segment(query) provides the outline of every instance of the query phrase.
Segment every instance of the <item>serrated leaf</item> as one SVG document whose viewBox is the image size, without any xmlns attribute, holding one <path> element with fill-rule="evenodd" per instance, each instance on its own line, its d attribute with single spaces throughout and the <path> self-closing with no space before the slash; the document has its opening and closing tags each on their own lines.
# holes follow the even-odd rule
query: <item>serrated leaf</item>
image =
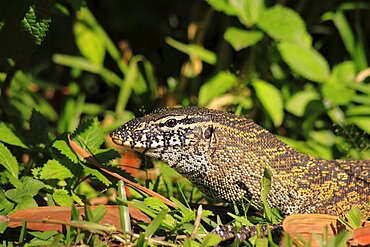
<svg viewBox="0 0 370 247">
<path fill-rule="evenodd" d="M 33 197 L 38 194 L 39 190 L 45 186 L 41 181 L 34 179 L 30 177 L 25 177 L 20 186 L 14 189 L 11 189 L 5 192 L 6 197 L 18 203 L 20 203 L 24 198 Z"/>
<path fill-rule="evenodd" d="M 303 20 L 298 13 L 291 9 L 280 5 L 275 6 L 264 11 L 264 12 L 258 20 L 257 25 L 263 30 L 270 36 L 278 41 L 282 41 L 299 44 L 306 47 L 311 47 L 311 36 L 307 33 L 305 24 Z"/>
<path fill-rule="evenodd" d="M 306 90 L 298 92 L 291 97 L 286 103 L 285 109 L 289 112 L 299 117 L 302 117 L 305 113 L 306 108 L 309 102 L 320 99 L 320 96 L 316 91 L 312 90 Z"/>
<path fill-rule="evenodd" d="M 199 45 L 193 44 L 185 44 L 175 40 L 171 38 L 167 38 L 166 41 L 169 45 L 182 52 L 189 55 L 190 56 L 198 57 L 203 61 L 209 64 L 215 64 L 217 60 L 217 57 L 215 53 L 204 48 Z"/>
<path fill-rule="evenodd" d="M 216 75 L 209 80 L 200 88 L 198 100 L 198 104 L 201 106 L 205 106 L 214 98 L 226 92 L 236 83 L 237 79 L 237 77 L 231 73 L 223 71 L 221 71 Z"/>
<path fill-rule="evenodd" d="M 149 197 L 144 199 L 145 204 L 149 207 L 156 210 L 156 211 L 160 211 L 164 209 L 165 209 L 169 210 L 168 206 L 161 201 L 160 199 L 153 197 Z"/>
<path fill-rule="evenodd" d="M 1 122 L 0 125 L 0 133 L 1 133 L 0 137 L 0 141 L 16 146 L 24 148 L 28 148 L 16 134 L 12 131 L 10 127 L 9 127 L 4 123 Z"/>
<path fill-rule="evenodd" d="M 240 21 L 247 26 L 250 26 L 256 23 L 260 16 L 263 12 L 265 8 L 264 0 L 229 0 L 229 5 L 231 5 L 234 9 L 234 11 L 238 14 L 236 14 L 239 18 Z"/>
<path fill-rule="evenodd" d="M 76 164 L 79 162 L 77 155 L 75 154 L 66 142 L 67 141 L 61 140 L 56 140 L 53 144 L 52 146 L 58 150 L 71 161 Z"/>
<path fill-rule="evenodd" d="M 39 173 L 40 175 L 40 179 L 44 179 L 46 180 L 53 179 L 57 179 L 62 180 L 68 178 L 72 178 L 73 176 L 72 172 L 66 167 L 62 165 L 56 160 L 49 160 L 42 168 L 41 172 Z"/>
<path fill-rule="evenodd" d="M 42 114 L 34 109 L 33 109 L 31 117 L 29 122 L 30 122 L 29 138 L 29 143 L 31 143 L 35 145 L 42 143 L 43 144 L 48 144 L 50 140 L 49 139 L 48 133 L 49 129 L 49 124 L 47 118 Z"/>
<path fill-rule="evenodd" d="M 18 163 L 16 159 L 11 153 L 7 147 L 2 143 L 0 141 L 0 165 L 4 166 L 7 171 L 8 171 L 10 176 L 11 176 L 19 182 L 18 178 L 19 170 Z"/>
<path fill-rule="evenodd" d="M 54 201 L 59 205 L 62 206 L 72 206 L 73 204 L 73 200 L 66 190 L 58 189 L 60 190 L 55 190 L 52 196 Z"/>
<path fill-rule="evenodd" d="M 112 149 L 101 149 L 103 150 L 99 150 L 99 152 L 94 154 L 95 158 L 101 162 L 102 163 L 106 163 L 110 161 L 121 157 L 120 153 L 116 150 Z"/>
<path fill-rule="evenodd" d="M 265 81 L 261 80 L 254 80 L 253 83 L 254 88 L 256 92 L 257 97 L 261 103 L 263 107 L 269 115 L 271 118 L 276 128 L 282 124 L 284 116 L 283 106 L 283 102 L 282 97 L 280 92 L 276 87 L 269 83 Z"/>
<path fill-rule="evenodd" d="M 72 137 L 82 148 L 93 151 L 97 150 L 104 141 L 105 136 L 104 133 L 100 127 L 97 118 L 93 118 L 95 119 L 90 119 L 83 123 L 78 126 L 78 127 L 72 135 Z"/>
<path fill-rule="evenodd" d="M 0 71 L 8 71 L 13 65 L 9 61 L 11 60 L 17 63 L 30 55 L 34 50 L 36 46 L 41 44 L 46 35 L 51 18 L 50 17 L 50 12 L 52 5 L 52 1 L 47 0 L 45 1 L 0 1 L 0 8 L 2 11 L 0 18 Z"/>
<path fill-rule="evenodd" d="M 236 51 L 238 51 L 242 49 L 247 47 L 252 46 L 258 42 L 263 38 L 263 33 L 259 31 L 249 31 L 233 27 L 229 27 L 224 34 L 224 39 L 228 41 L 233 47 Z"/>
<path fill-rule="evenodd" d="M 74 28 L 75 38 L 77 46 L 80 50 L 81 54 L 94 64 L 101 66 L 103 63 L 105 56 L 105 45 L 102 39 L 95 33 L 93 29 L 89 27 L 84 23 L 83 19 L 75 23 Z M 80 10 L 79 12 L 84 11 Z M 77 14 L 80 16 L 80 13 Z"/>
<path fill-rule="evenodd" d="M 330 70 L 327 62 L 325 58 L 318 52 L 314 48 L 309 48 L 294 44 L 284 43 L 278 44 L 278 48 L 284 60 L 289 66 L 293 71 L 305 78 L 317 82 L 325 82 L 329 77 Z"/>
<path fill-rule="evenodd" d="M 92 175 L 98 179 L 99 181 L 103 183 L 107 186 L 109 186 L 111 183 L 111 181 L 104 176 L 101 172 L 95 169 L 88 167 L 84 165 L 83 164 L 83 169 L 85 174 L 88 175 Z"/>
</svg>

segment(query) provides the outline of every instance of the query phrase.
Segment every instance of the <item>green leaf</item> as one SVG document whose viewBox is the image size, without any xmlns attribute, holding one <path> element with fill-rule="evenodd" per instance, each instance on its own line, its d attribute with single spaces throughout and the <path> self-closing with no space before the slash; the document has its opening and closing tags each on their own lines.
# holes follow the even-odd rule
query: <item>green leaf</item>
<svg viewBox="0 0 370 247">
<path fill-rule="evenodd" d="M 352 62 L 354 61 L 345 61 L 343 62 L 338 64 L 334 66 L 331 75 L 331 79 L 335 80 L 337 82 L 344 84 L 353 82 L 356 76 L 356 68 L 354 63 Z"/>
<path fill-rule="evenodd" d="M 346 112 L 346 116 L 362 116 L 360 115 L 366 116 L 370 116 L 370 106 L 362 105 L 358 106 L 351 106 Z"/>
<path fill-rule="evenodd" d="M 236 10 L 229 4 L 228 0 L 206 0 L 208 4 L 209 4 L 215 9 L 218 11 L 224 12 L 225 14 L 230 15 L 232 16 L 237 15 L 237 10 Z"/>
<path fill-rule="evenodd" d="M 0 209 L 1 215 L 7 215 L 14 207 L 14 203 L 11 202 L 6 199 L 4 191 L 3 189 L 0 189 Z M 1 234 L 1 230 L 0 232 Z"/>
<path fill-rule="evenodd" d="M 167 214 L 167 209 L 163 209 L 153 220 L 148 226 L 145 232 L 145 237 L 150 238 L 156 231 L 160 226 L 162 222 Z"/>
<path fill-rule="evenodd" d="M 236 51 L 238 51 L 242 49 L 247 47 L 252 46 L 258 42 L 263 38 L 263 33 L 259 31 L 248 31 L 241 29 L 233 27 L 229 27 L 224 34 L 224 39 L 228 41 L 233 47 Z"/>
<path fill-rule="evenodd" d="M 221 71 L 216 75 L 206 82 L 200 89 L 199 93 L 198 104 L 201 106 L 205 106 L 214 98 L 230 90 L 237 80 L 237 77 L 231 73 L 223 71 Z"/>
<path fill-rule="evenodd" d="M 28 149 L 28 148 L 22 141 L 11 129 L 11 128 L 6 125 L 6 123 L 4 123 L 0 122 L 0 133 L 1 133 L 0 137 L 0 141 L 4 142 L 8 144 L 24 148 Z"/>
<path fill-rule="evenodd" d="M 289 112 L 299 117 L 301 117 L 305 114 L 306 108 L 308 104 L 309 103 L 314 100 L 319 100 L 320 96 L 316 91 L 312 90 L 305 90 L 296 93 L 286 102 L 285 109 Z"/>
<path fill-rule="evenodd" d="M 350 86 L 355 85 L 354 81 L 356 74 L 356 69 L 354 63 L 351 61 L 346 61 L 341 63 L 334 66 L 330 77 L 326 83 L 322 86 L 321 90 L 324 97 L 328 100 L 335 106 L 342 105 L 346 105 L 350 103 L 356 95 L 355 90 Z"/>
<path fill-rule="evenodd" d="M 0 18 L 0 71 L 8 71 L 13 65 L 10 61 L 17 63 L 28 57 L 33 52 L 37 45 L 40 45 L 45 37 L 51 20 L 50 15 L 52 4 L 52 0 L 47 0 L 43 1 L 1 1 L 0 4 L 1 13 Z"/>
<path fill-rule="evenodd" d="M 47 180 L 52 179 L 57 179 L 62 180 L 68 178 L 72 178 L 73 176 L 72 172 L 69 169 L 62 165 L 56 160 L 49 160 L 42 168 L 42 169 L 40 172 L 40 178 L 43 179 Z"/>
<path fill-rule="evenodd" d="M 102 149 L 97 152 L 99 153 L 95 153 L 94 156 L 94 157 L 102 163 L 108 163 L 110 161 L 121 157 L 120 153 L 116 150 L 112 149 Z"/>
<path fill-rule="evenodd" d="M 265 81 L 261 80 L 255 80 L 254 79 L 253 84 L 257 97 L 261 103 L 264 108 L 271 118 L 276 128 L 282 124 L 284 116 L 283 106 L 283 102 L 282 97 L 280 92 L 276 87 L 269 83 Z"/>
<path fill-rule="evenodd" d="M 49 127 L 48 121 L 46 117 L 42 114 L 34 109 L 33 108 L 32 114 L 30 120 L 30 126 L 29 135 L 28 140 L 29 138 L 29 143 L 35 144 L 40 144 L 40 143 L 44 144 L 48 144 L 50 140 L 48 135 Z"/>
<path fill-rule="evenodd" d="M 370 134 L 370 117 L 363 117 L 359 116 L 357 117 L 350 117 L 346 118 L 347 123 L 352 124 L 354 124 L 363 130 L 367 133 Z"/>
<path fill-rule="evenodd" d="M 83 164 L 83 169 L 85 174 L 88 175 L 92 175 L 98 179 L 100 181 L 107 186 L 109 186 L 111 183 L 111 181 L 102 174 L 102 173 L 95 169 L 88 167 L 84 165 Z"/>
<path fill-rule="evenodd" d="M 334 106 L 345 105 L 349 104 L 356 95 L 355 90 L 349 88 L 342 84 L 334 82 L 327 82 L 322 86 L 321 90 L 322 94 L 323 95 L 325 99 L 330 100 L 330 101 Z"/>
<path fill-rule="evenodd" d="M 33 236 L 39 239 L 43 240 L 47 240 L 56 235 L 60 233 L 58 231 L 48 230 L 50 231 L 40 232 L 33 232 L 29 231 L 28 233 Z"/>
<path fill-rule="evenodd" d="M 105 82 L 111 85 L 121 86 L 122 82 L 122 79 L 117 75 L 113 72 L 103 67 L 93 63 L 90 61 L 82 57 L 66 55 L 59 54 L 55 54 L 52 58 L 53 62 L 62 65 L 77 69 L 83 70 L 88 72 L 98 74 L 103 78 Z"/>
<path fill-rule="evenodd" d="M 25 198 L 33 197 L 37 195 L 40 189 L 44 188 L 46 186 L 41 181 L 34 179 L 30 177 L 25 177 L 20 186 L 14 189 L 11 189 L 5 192 L 6 197 L 10 199 L 15 202 L 20 203 Z"/>
<path fill-rule="evenodd" d="M 79 125 L 78 127 L 72 135 L 72 139 L 76 141 L 83 148 L 89 150 L 93 152 L 99 149 L 100 146 L 104 141 L 105 136 L 104 133 L 100 127 L 97 118 L 93 118 L 95 119 L 90 119 Z"/>
<path fill-rule="evenodd" d="M 264 0 L 229 0 L 229 5 L 233 6 L 234 10 L 239 18 L 240 21 L 247 26 L 251 26 L 256 23 L 256 22 L 259 18 L 263 12 L 265 8 Z"/>
<path fill-rule="evenodd" d="M 140 72 L 138 65 L 139 60 L 138 58 L 134 58 L 132 59 L 131 59 L 129 64 L 127 73 L 125 74 L 125 78 L 123 82 L 120 86 L 118 97 L 116 104 L 116 112 L 118 113 L 122 113 L 125 109 L 129 100 L 133 88 L 135 87 L 136 81 L 138 79 Z"/>
<path fill-rule="evenodd" d="M 201 246 L 203 247 L 214 246 L 218 246 L 219 243 L 223 240 L 220 235 L 216 234 L 207 234 L 202 240 Z"/>
<path fill-rule="evenodd" d="M 79 162 L 77 155 L 75 154 L 67 143 L 66 141 L 62 140 L 57 140 L 52 144 L 52 148 L 53 147 L 60 151 L 60 153 L 67 157 L 69 160 L 76 164 Z"/>
<path fill-rule="evenodd" d="M 102 39 L 96 33 L 93 28 L 87 26 L 84 22 L 83 13 L 83 8 L 77 14 L 79 21 L 75 23 L 74 28 L 75 38 L 77 46 L 80 50 L 81 54 L 94 64 L 101 66 L 103 63 L 105 56 L 105 45 Z"/>
<path fill-rule="evenodd" d="M 284 43 L 278 44 L 278 48 L 284 60 L 289 66 L 293 71 L 305 78 L 317 82 L 325 82 L 329 77 L 330 70 L 327 62 L 323 56 L 313 48 L 309 48 L 294 44 Z"/>
<path fill-rule="evenodd" d="M 4 168 L 8 171 L 10 176 L 15 180 L 17 184 L 13 184 L 16 186 L 19 182 L 18 178 L 19 170 L 18 163 L 16 159 L 11 153 L 7 147 L 2 143 L 0 141 L 0 165 L 4 166 Z"/>
<path fill-rule="evenodd" d="M 311 36 L 307 33 L 304 21 L 299 15 L 298 13 L 291 9 L 280 5 L 277 5 L 273 7 L 266 10 L 261 16 L 258 20 L 257 25 L 268 34 L 268 35 L 277 40 L 292 43 L 299 44 L 306 47 L 311 47 Z"/>
<path fill-rule="evenodd" d="M 168 37 L 167 39 L 166 37 L 166 42 L 171 46 L 180 51 L 191 56 L 198 57 L 203 61 L 209 64 L 215 64 L 217 60 L 217 57 L 215 53 L 204 48 L 199 45 L 193 44 L 185 44 Z"/>
<path fill-rule="evenodd" d="M 24 196 L 17 204 L 17 205 L 14 210 L 14 212 L 23 209 L 25 209 L 38 207 L 38 206 L 36 202 L 32 197 L 28 196 Z"/>
<path fill-rule="evenodd" d="M 59 205 L 62 206 L 72 206 L 73 204 L 73 200 L 66 190 L 62 189 L 57 189 L 59 190 L 55 190 L 52 196 L 53 196 L 54 201 Z"/>
<path fill-rule="evenodd" d="M 144 199 L 145 204 L 149 207 L 156 210 L 157 211 L 163 210 L 164 209 L 169 210 L 168 206 L 161 201 L 160 199 L 153 197 L 149 197 Z"/>
<path fill-rule="evenodd" d="M 361 216 L 360 209 L 357 207 L 355 207 L 349 211 L 346 216 L 347 220 L 348 219 L 347 223 L 348 225 L 351 229 L 355 229 L 361 227 Z"/>
</svg>

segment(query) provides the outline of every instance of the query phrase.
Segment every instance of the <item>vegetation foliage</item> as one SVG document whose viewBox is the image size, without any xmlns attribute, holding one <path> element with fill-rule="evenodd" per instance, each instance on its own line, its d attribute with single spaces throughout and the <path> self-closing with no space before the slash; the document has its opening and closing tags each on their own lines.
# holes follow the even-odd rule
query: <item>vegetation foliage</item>
<svg viewBox="0 0 370 247">
<path fill-rule="evenodd" d="M 112 170 L 131 180 L 136 179 L 117 167 L 117 160 L 121 155 L 107 139 L 106 134 L 132 118 L 161 106 L 194 105 L 223 109 L 248 116 L 296 149 L 314 156 L 330 159 L 370 159 L 369 138 L 370 128 L 369 39 L 370 28 L 369 14 L 370 4 L 365 1 L 280 1 L 246 0 L 166 1 L 137 1 L 130 3 L 123 1 L 29 1 L 0 1 L 0 214 L 6 216 L 19 210 L 46 205 L 70 206 L 88 204 L 93 198 L 107 196 L 120 188 L 116 182 L 91 165 L 70 146 L 67 135 L 72 132 L 71 139 Z M 160 174 L 156 179 L 137 179 L 147 187 L 171 199 L 179 208 L 172 209 L 156 198 L 132 189 L 128 199 L 123 195 L 110 202 L 126 206 L 133 205 L 152 219 L 151 223 L 133 222 L 135 235 L 129 235 L 130 241 L 137 246 L 154 244 L 196 246 L 212 246 L 222 241 L 218 235 L 208 233 L 221 222 L 231 224 L 237 228 L 247 225 L 278 223 L 283 217 L 274 209 L 270 209 L 265 200 L 262 216 L 247 216 L 236 207 L 227 220 L 216 211 L 202 210 L 202 222 L 196 227 L 196 210 L 193 206 L 203 200 L 203 196 L 178 174 L 160 161 L 147 162 L 143 164 Z M 128 240 L 105 238 L 90 225 L 83 225 L 83 232 L 72 225 L 65 233 L 26 231 L 26 225 L 16 234 L 2 221 L 0 228 L 3 245 L 12 245 L 12 241 L 31 246 L 58 243 L 69 245 L 80 243 L 103 245 Z M 264 238 L 258 235 L 241 245 L 274 246 L 271 236 Z M 328 242 L 322 240 L 321 245 L 345 244 L 349 236 L 342 235 Z M 263 195 L 268 195 L 269 179 L 267 170 L 263 182 Z M 352 214 L 350 222 L 358 222 L 360 213 Z M 90 222 L 96 224 L 99 220 L 90 211 Z M 155 243 L 153 236 L 166 236 L 165 240 Z M 79 219 L 75 210 L 71 220 Z M 101 208 L 96 214 L 105 214 Z"/>
</svg>

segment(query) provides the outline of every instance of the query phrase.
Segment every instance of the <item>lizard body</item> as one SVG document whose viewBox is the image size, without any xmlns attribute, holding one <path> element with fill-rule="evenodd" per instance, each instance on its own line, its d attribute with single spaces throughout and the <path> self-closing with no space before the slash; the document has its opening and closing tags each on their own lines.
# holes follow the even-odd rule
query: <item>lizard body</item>
<svg viewBox="0 0 370 247">
<path fill-rule="evenodd" d="M 294 150 L 276 138 L 273 134 L 246 118 L 239 117 L 225 112 L 195 107 L 183 107 L 181 108 L 165 108 L 159 109 L 150 114 L 130 121 L 111 133 L 112 140 L 117 144 L 142 152 L 147 155 L 162 160 L 188 179 L 204 193 L 211 197 L 227 201 L 240 201 L 244 197 L 256 205 L 261 205 L 261 181 L 266 167 L 271 174 L 271 186 L 268 198 L 269 206 L 281 209 L 284 214 L 301 213 L 326 213 L 337 215 L 346 212 L 356 206 L 363 210 L 367 209 L 370 199 L 370 160 L 326 160 L 312 157 Z M 369 216 L 369 210 L 365 213 Z"/>
</svg>

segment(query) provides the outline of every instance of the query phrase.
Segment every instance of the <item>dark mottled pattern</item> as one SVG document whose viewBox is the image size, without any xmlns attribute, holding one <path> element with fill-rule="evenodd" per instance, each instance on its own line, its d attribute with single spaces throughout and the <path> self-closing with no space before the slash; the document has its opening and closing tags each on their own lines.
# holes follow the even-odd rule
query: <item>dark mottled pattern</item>
<svg viewBox="0 0 370 247">
<path fill-rule="evenodd" d="M 212 197 L 228 201 L 240 201 L 244 196 L 257 206 L 261 206 L 261 181 L 265 167 L 272 173 L 272 183 L 268 201 L 270 206 L 280 208 L 285 214 L 298 213 L 318 213 L 341 214 L 356 206 L 363 210 L 367 209 L 370 199 L 369 183 L 370 177 L 370 160 L 324 160 L 311 157 L 293 150 L 266 130 L 246 118 L 241 118 L 229 113 L 195 107 L 185 107 L 181 108 L 163 108 L 143 117 L 132 120 L 110 134 L 114 142 L 132 149 L 144 152 L 145 154 L 162 160 L 186 177 L 204 193 Z M 369 209 L 366 213 L 369 217 Z"/>
</svg>

